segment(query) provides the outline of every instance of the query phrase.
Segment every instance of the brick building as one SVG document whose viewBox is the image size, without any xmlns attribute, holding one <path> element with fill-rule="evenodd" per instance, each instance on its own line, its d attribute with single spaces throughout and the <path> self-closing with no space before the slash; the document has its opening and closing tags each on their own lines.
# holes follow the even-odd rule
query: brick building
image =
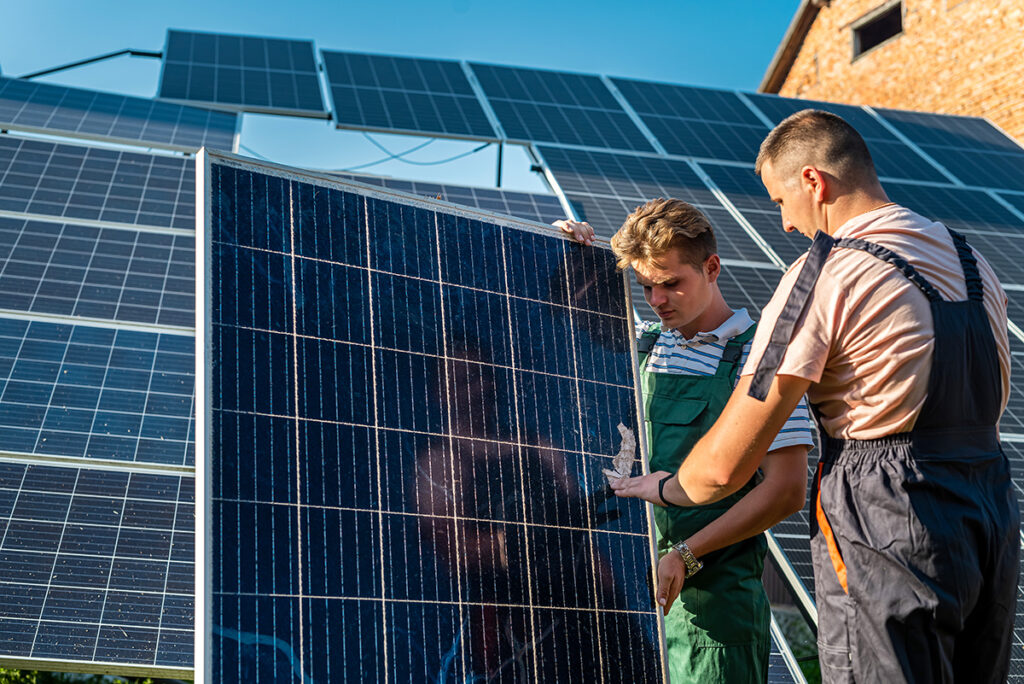
<svg viewBox="0 0 1024 684">
<path fill-rule="evenodd" d="M 760 91 L 801 98 L 962 115 L 985 117 L 1024 144 L 1024 0 L 803 0 L 759 87 Z"/>
</svg>

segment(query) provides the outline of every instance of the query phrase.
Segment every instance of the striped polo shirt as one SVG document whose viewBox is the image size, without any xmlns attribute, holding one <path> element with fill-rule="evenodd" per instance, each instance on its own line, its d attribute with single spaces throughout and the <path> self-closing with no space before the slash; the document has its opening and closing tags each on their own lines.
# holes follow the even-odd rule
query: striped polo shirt
<svg viewBox="0 0 1024 684">
<path fill-rule="evenodd" d="M 692 339 L 688 339 L 678 330 L 666 330 L 662 331 L 648 358 L 646 370 L 653 373 L 711 376 L 717 371 L 727 341 L 748 329 L 753 323 L 745 308 L 733 312 L 732 316 L 715 330 L 708 332 L 698 332 Z M 793 445 L 814 446 L 810 416 L 805 398 L 801 398 L 800 402 L 772 443 L 769 451 Z M 638 339 L 643 333 L 658 327 L 659 323 L 638 320 L 636 324 Z M 749 340 L 743 347 L 739 367 L 743 368 L 751 347 Z"/>
</svg>

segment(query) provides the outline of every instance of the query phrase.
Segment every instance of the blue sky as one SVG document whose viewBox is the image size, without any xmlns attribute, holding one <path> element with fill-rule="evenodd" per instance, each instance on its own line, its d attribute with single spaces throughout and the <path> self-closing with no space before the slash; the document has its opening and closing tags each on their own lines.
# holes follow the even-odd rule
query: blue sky
<svg viewBox="0 0 1024 684">
<path fill-rule="evenodd" d="M 191 0 L 34 0 L 30 2 L 0 2 L 5 19 L 0 24 L 0 67 L 5 75 L 15 76 L 120 49 L 162 50 L 167 28 L 311 39 L 321 48 L 477 61 L 595 73 L 730 89 L 755 91 L 797 7 L 800 0 L 636 2 L 574 2 L 522 0 L 510 4 L 475 0 L 330 2 L 309 0 L 232 2 Z M 341 169 L 381 159 L 384 155 L 359 133 L 338 131 L 323 121 L 246 115 L 241 143 L 254 152 L 279 162 L 315 168 Z M 122 57 L 109 62 L 76 69 L 42 80 L 150 97 L 156 94 L 159 60 Z M 487 186 L 495 181 L 495 150 L 490 148 L 456 162 L 434 166 L 418 166 L 392 161 L 364 169 L 368 173 Z M 504 186 L 539 191 L 542 183 L 528 171 L 527 155 L 513 148 L 505 153 Z M 477 146 L 462 142 L 438 141 L 409 156 L 410 160 L 427 162 L 444 159 Z M 374 134 L 374 139 L 395 151 L 407 150 L 423 139 Z"/>
</svg>

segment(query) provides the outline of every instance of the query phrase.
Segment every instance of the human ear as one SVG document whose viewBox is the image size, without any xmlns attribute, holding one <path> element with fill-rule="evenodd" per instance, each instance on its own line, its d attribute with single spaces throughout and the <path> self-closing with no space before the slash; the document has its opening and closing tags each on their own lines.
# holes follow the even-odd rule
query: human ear
<svg viewBox="0 0 1024 684">
<path fill-rule="evenodd" d="M 716 254 L 711 254 L 705 261 L 703 265 L 703 270 L 705 275 L 710 283 L 715 283 L 721 272 L 721 268 L 720 257 Z"/>
</svg>

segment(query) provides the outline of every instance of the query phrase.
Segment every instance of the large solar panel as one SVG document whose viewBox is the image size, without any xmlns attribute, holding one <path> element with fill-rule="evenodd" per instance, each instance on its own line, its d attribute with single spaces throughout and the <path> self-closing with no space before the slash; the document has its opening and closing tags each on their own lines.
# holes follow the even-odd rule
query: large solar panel
<svg viewBox="0 0 1024 684">
<path fill-rule="evenodd" d="M 615 500 L 600 473 L 620 446 L 616 423 L 637 427 L 626 293 L 609 251 L 572 245 L 556 232 L 398 195 L 211 156 L 202 159 L 205 220 L 199 291 L 207 324 L 196 343 L 204 356 L 200 431 L 203 553 L 196 668 L 210 679 L 382 680 L 475 679 L 662 681 L 661 628 L 646 579 L 653 563 L 649 510 L 637 501 Z M 236 264 L 268 254 L 270 294 L 254 307 L 237 305 Z"/>
<path fill-rule="evenodd" d="M 557 196 L 497 189 L 455 185 L 421 181 L 407 180 L 378 176 L 363 176 L 354 174 L 347 177 L 360 182 L 383 187 L 415 195 L 449 202 L 530 221 L 549 223 L 566 218 L 565 212 Z"/>
<path fill-rule="evenodd" d="M 193 161 L 181 157 L 163 156 L 0 135 L 0 211 L 7 213 L 31 214 L 119 224 L 177 228 L 191 231 L 194 223 L 194 202 Z"/>
<path fill-rule="evenodd" d="M 598 76 L 473 63 L 471 66 L 509 141 L 542 142 L 653 152 L 654 148 Z"/>
<path fill-rule="evenodd" d="M 9 462 L 0 462 L 0 648 L 5 659 L 37 668 L 66 669 L 77 661 L 99 668 L 176 677 L 191 677 L 193 614 L 193 532 L 194 484 L 191 477 Z"/>
<path fill-rule="evenodd" d="M 496 140 L 496 134 L 460 63 L 455 61 L 386 56 L 323 50 L 322 56 L 332 101 L 334 119 L 339 128 L 353 128 Z"/>
<path fill-rule="evenodd" d="M 29 219 L 0 217 L 0 309 L 190 328 L 194 325 L 194 240 L 191 236 L 95 226 L 86 226 Z"/>
<path fill-rule="evenodd" d="M 328 116 L 324 107 L 313 43 L 309 41 L 169 30 L 163 55 L 163 67 L 158 94 L 159 98 L 243 111 L 324 118 Z"/>
<path fill-rule="evenodd" d="M 234 113 L 192 107 L 146 99 L 17 79 L 0 78 L 0 128 L 62 135 L 131 144 L 141 144 L 183 151 L 194 151 L 204 146 L 231 151 L 235 150 L 240 118 Z"/>
<path fill-rule="evenodd" d="M 761 120 L 734 92 L 613 78 L 613 82 L 669 154 L 748 162 L 756 158 L 760 143 L 768 132 L 768 128 Z"/>
</svg>

